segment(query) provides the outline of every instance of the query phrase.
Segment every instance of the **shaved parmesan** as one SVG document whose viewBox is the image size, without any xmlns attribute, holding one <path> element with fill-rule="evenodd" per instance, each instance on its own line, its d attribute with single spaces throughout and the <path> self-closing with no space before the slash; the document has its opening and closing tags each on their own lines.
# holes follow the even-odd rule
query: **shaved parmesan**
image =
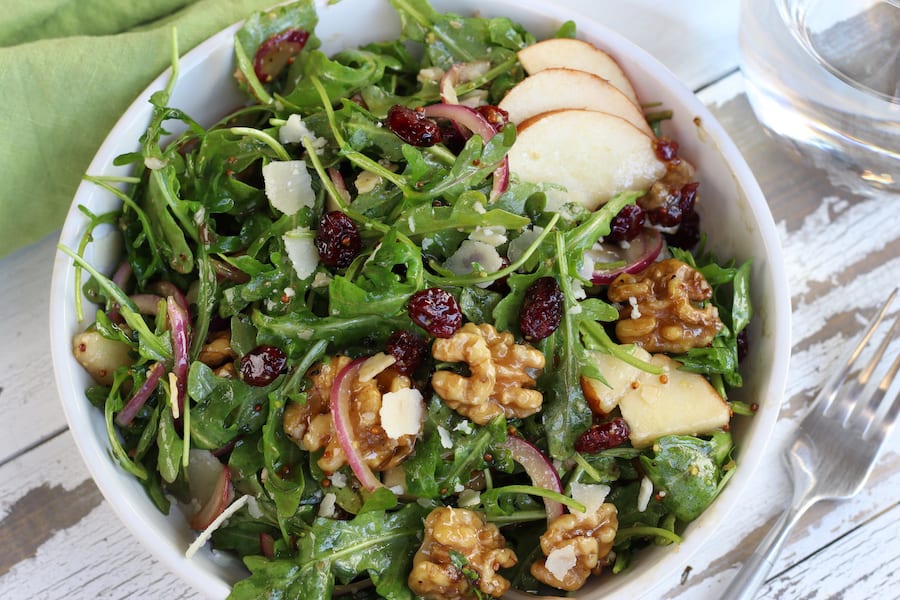
<svg viewBox="0 0 900 600">
<path fill-rule="evenodd" d="M 247 495 L 240 497 L 230 505 L 205 529 L 200 534 L 188 548 L 185 553 L 185 557 L 189 559 L 193 557 L 199 549 L 203 547 L 210 538 L 214 531 L 218 529 L 223 524 L 235 513 L 246 505 L 249 501 L 251 497 Z"/>
<path fill-rule="evenodd" d="M 637 502 L 637 508 L 639 512 L 644 512 L 648 506 L 652 494 L 653 488 L 652 482 L 648 477 L 644 476 L 641 482 Z"/>
<path fill-rule="evenodd" d="M 444 265 L 448 269 L 457 275 L 467 275 L 473 273 L 473 268 L 477 263 L 485 274 L 497 271 L 503 268 L 503 260 L 495 248 L 482 242 L 465 239 L 454 254 L 448 258 Z M 493 282 L 478 283 L 478 287 L 488 287 Z"/>
<path fill-rule="evenodd" d="M 526 230 L 519 236 L 510 242 L 508 247 L 507 254 L 509 261 L 513 262 L 517 261 L 540 235 L 543 231 L 543 227 L 533 227 L 535 228 Z"/>
<path fill-rule="evenodd" d="M 301 115 L 297 114 L 292 114 L 288 118 L 285 124 L 280 127 L 278 132 L 279 140 L 282 144 L 291 143 L 302 143 L 304 138 L 308 138 L 312 147 L 314 148 L 317 154 L 321 154 L 321 152 L 327 144 L 327 140 L 316 136 L 303 121 Z"/>
<path fill-rule="evenodd" d="M 392 392 L 385 393 L 382 398 L 382 405 L 379 412 L 382 427 L 390 438 L 397 440 L 404 435 L 418 435 L 424 416 L 423 396 L 417 389 L 407 388 Z"/>
<path fill-rule="evenodd" d="M 319 506 L 318 512 L 318 516 L 329 518 L 335 516 L 336 495 L 333 493 L 326 493 L 323 498 Z"/>
<path fill-rule="evenodd" d="M 479 491 L 466 488 L 459 493 L 458 504 L 461 508 L 476 506 L 481 502 Z"/>
<path fill-rule="evenodd" d="M 314 272 L 318 264 L 318 253 L 315 246 L 314 239 L 315 233 L 307 228 L 303 227 L 298 227 L 285 233 L 282 237 L 288 257 L 293 266 L 295 271 L 300 279 L 306 279 Z"/>
<path fill-rule="evenodd" d="M 546 558 L 545 565 L 548 571 L 558 580 L 564 580 L 569 571 L 575 567 L 577 563 L 577 558 L 573 544 L 570 544 L 553 550 Z"/>
<path fill-rule="evenodd" d="M 265 187 L 265 193 L 273 208 L 287 215 L 294 215 L 303 207 L 313 208 L 315 201 L 315 193 L 312 188 L 312 181 L 304 160 L 293 160 L 289 161 L 275 161 L 264 165 L 262 170 Z"/>
<path fill-rule="evenodd" d="M 380 352 L 366 359 L 360 368 L 357 379 L 361 382 L 369 381 L 373 379 L 396 362 L 396 358 L 392 355 Z"/>
<path fill-rule="evenodd" d="M 572 498 L 584 505 L 588 514 L 596 513 L 600 506 L 605 502 L 606 498 L 610 491 L 610 486 L 602 484 L 590 484 L 572 483 L 570 486 Z"/>
<path fill-rule="evenodd" d="M 469 235 L 469 239 L 474 241 L 481 242 L 494 247 L 499 246 L 507 242 L 506 229 L 501 226 L 489 226 L 487 227 L 477 226 L 473 232 Z"/>
<path fill-rule="evenodd" d="M 437 428 L 437 430 L 442 447 L 446 449 L 452 448 L 453 446 L 452 438 L 450 434 L 444 427 L 439 425 Z"/>
</svg>

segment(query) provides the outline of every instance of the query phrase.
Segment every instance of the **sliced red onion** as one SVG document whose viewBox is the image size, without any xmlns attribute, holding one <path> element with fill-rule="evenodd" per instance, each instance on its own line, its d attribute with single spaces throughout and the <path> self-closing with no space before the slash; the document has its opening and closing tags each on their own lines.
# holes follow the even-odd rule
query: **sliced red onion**
<svg viewBox="0 0 900 600">
<path fill-rule="evenodd" d="M 120 290 L 124 290 L 127 283 L 132 274 L 132 269 L 131 264 L 127 261 L 123 261 L 117 268 L 112 277 L 112 280 Z"/>
<path fill-rule="evenodd" d="M 529 441 L 515 436 L 508 436 L 502 446 L 509 450 L 513 459 L 520 464 L 531 479 L 534 486 L 559 493 L 563 492 L 562 483 L 556 470 L 548 457 Z M 565 513 L 564 504 L 544 497 L 544 501 L 548 522 Z"/>
<path fill-rule="evenodd" d="M 139 313 L 146 315 L 156 316 L 159 311 L 159 302 L 163 299 L 159 295 L 143 293 L 145 294 L 134 294 L 129 297 L 137 308 Z"/>
<path fill-rule="evenodd" d="M 467 82 L 482 76 L 489 70 L 491 64 L 487 61 L 478 61 L 469 63 L 456 63 L 447 70 L 441 78 L 440 83 L 440 91 L 442 101 L 447 104 L 458 104 L 459 100 L 457 96 L 455 88 L 461 83 Z"/>
<path fill-rule="evenodd" d="M 218 280 L 225 280 L 232 281 L 236 283 L 246 283 L 250 280 L 250 276 L 244 272 L 223 261 L 213 258 L 209 259 Z"/>
<path fill-rule="evenodd" d="M 275 553 L 275 541 L 273 536 L 265 532 L 261 532 L 259 535 L 259 541 L 261 554 L 267 558 L 272 559 Z"/>
<path fill-rule="evenodd" d="M 191 451 L 191 459 L 188 466 L 192 496 L 202 502 L 200 510 L 189 520 L 189 524 L 192 529 L 199 531 L 205 530 L 228 506 L 234 498 L 234 491 L 231 479 L 230 469 L 209 453 L 210 460 L 201 459 L 196 451 Z M 215 482 L 210 490 L 208 475 L 206 471 L 214 468 L 216 476 Z"/>
<path fill-rule="evenodd" d="M 186 297 L 176 285 L 168 281 L 158 281 L 149 286 L 150 290 L 159 294 L 164 297 L 172 296 L 179 305 L 186 311 L 189 309 L 189 304 Z"/>
<path fill-rule="evenodd" d="M 351 469 L 364 487 L 370 492 L 382 486 L 359 452 L 349 415 L 350 398 L 353 384 L 356 381 L 360 368 L 367 358 L 361 358 L 352 362 L 339 372 L 335 379 L 331 389 L 330 408 L 338 441 L 347 458 Z"/>
<path fill-rule="evenodd" d="M 116 422 L 121 426 L 128 426 L 133 420 L 151 394 L 156 390 L 159 380 L 165 372 L 165 367 L 163 363 L 157 362 L 150 369 L 148 373 L 147 378 L 141 386 L 126 404 L 116 417 Z"/>
<path fill-rule="evenodd" d="M 174 362 L 172 371 L 177 379 L 177 395 L 179 414 L 181 414 L 184 404 L 189 363 L 188 349 L 190 345 L 189 334 L 189 318 L 187 312 L 173 297 L 169 296 L 166 303 L 167 307 L 167 314 L 172 340 L 173 358 Z"/>
<path fill-rule="evenodd" d="M 343 176 L 338 169 L 334 167 L 329 167 L 327 172 L 338 193 L 345 202 L 349 203 L 351 199 L 351 196 L 345 180 Z M 331 207 L 334 211 L 341 207 L 335 206 Z"/>
<path fill-rule="evenodd" d="M 587 257 L 594 260 L 594 267 L 591 282 L 596 285 L 606 285 L 610 283 L 621 273 L 636 273 L 642 270 L 652 263 L 659 255 L 663 246 L 663 238 L 659 231 L 653 228 L 644 227 L 641 233 L 627 244 L 625 248 L 618 244 L 601 244 L 601 249 L 591 249 L 586 252 Z M 604 269 L 602 266 L 604 262 L 614 262 L 620 266 Z"/>
<path fill-rule="evenodd" d="M 446 118 L 480 136 L 485 143 L 495 135 L 496 131 L 491 123 L 480 113 L 466 106 L 455 104 L 439 103 L 424 107 L 424 114 L 430 118 Z M 509 170 L 508 157 L 505 156 L 493 172 L 492 187 L 490 194 L 490 200 L 494 200 L 502 194 L 507 188 L 509 180 Z"/>
</svg>

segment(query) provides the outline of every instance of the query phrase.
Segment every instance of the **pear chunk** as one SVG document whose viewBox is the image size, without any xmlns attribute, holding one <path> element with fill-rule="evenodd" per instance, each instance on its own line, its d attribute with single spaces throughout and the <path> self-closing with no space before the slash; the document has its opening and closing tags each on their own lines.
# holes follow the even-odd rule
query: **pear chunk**
<svg viewBox="0 0 900 600">
<path fill-rule="evenodd" d="M 578 108 L 605 112 L 623 118 L 649 136 L 653 134 L 641 110 L 624 94 L 606 80 L 588 72 L 567 68 L 549 68 L 540 71 L 524 79 L 510 90 L 498 106 L 507 112 L 511 122 L 518 124 L 541 113 L 562 109 Z"/>
<path fill-rule="evenodd" d="M 530 76 L 547 68 L 561 67 L 588 72 L 607 80 L 629 98 L 635 105 L 639 106 L 637 96 L 629 80 L 619 65 L 609 54 L 582 40 L 566 38 L 553 38 L 538 42 L 519 51 L 517 55 L 520 63 Z"/>
<path fill-rule="evenodd" d="M 610 354 L 595 351 L 593 355 L 595 365 L 602 374 L 605 382 L 582 376 L 581 381 L 581 387 L 589 406 L 594 413 L 601 415 L 606 415 L 612 412 L 618 405 L 621 399 L 631 388 L 632 383 L 639 380 L 646 372 Z M 641 347 L 634 345 L 631 354 L 644 362 L 650 362 L 651 354 Z"/>
<path fill-rule="evenodd" d="M 647 447 L 660 437 L 667 435 L 697 435 L 711 432 L 724 427 L 729 423 L 731 416 L 730 407 L 702 375 L 679 370 L 680 363 L 662 354 L 655 354 L 650 362 L 665 369 L 664 375 L 655 375 L 644 372 L 637 380 L 638 386 L 628 388 L 618 403 L 622 416 L 629 425 L 631 443 L 635 448 Z"/>
<path fill-rule="evenodd" d="M 558 184 L 566 189 L 547 189 L 548 208 L 553 211 L 568 202 L 582 204 L 587 210 L 595 210 L 617 194 L 627 190 L 645 191 L 666 172 L 666 165 L 656 157 L 653 138 L 622 118 L 603 112 L 579 109 L 567 109 L 542 113 L 520 124 L 517 138 L 508 155 L 510 172 L 526 182 Z"/>
</svg>

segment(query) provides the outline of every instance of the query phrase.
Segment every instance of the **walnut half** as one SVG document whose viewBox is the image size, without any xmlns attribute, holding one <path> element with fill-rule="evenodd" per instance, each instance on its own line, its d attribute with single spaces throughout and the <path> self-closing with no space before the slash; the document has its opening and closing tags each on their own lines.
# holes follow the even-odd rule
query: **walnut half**
<svg viewBox="0 0 900 600">
<path fill-rule="evenodd" d="M 432 388 L 454 410 L 482 426 L 500 413 L 509 417 L 523 418 L 539 411 L 543 400 L 541 392 L 531 389 L 536 381 L 529 371 L 543 369 L 545 362 L 543 353 L 527 344 L 516 344 L 513 335 L 508 332 L 498 332 L 492 325 L 467 323 L 450 338 L 436 339 L 431 351 L 436 360 L 455 362 L 466 362 L 469 367 L 470 377 L 447 371 L 439 371 L 432 376 Z"/>
<path fill-rule="evenodd" d="M 476 590 L 491 597 L 500 597 L 509 589 L 510 583 L 496 572 L 501 568 L 513 567 L 517 562 L 516 554 L 508 548 L 496 525 L 485 522 L 476 511 L 446 507 L 441 507 L 432 511 L 425 520 L 425 532 L 423 542 L 413 559 L 413 567 L 408 578 L 408 584 L 413 593 L 427 600 L 457 600 L 477 598 Z"/>
<path fill-rule="evenodd" d="M 701 273 L 687 264 L 676 259 L 668 259 L 655 263 L 636 274 L 622 273 L 609 285 L 608 296 L 610 301 L 621 303 L 620 318 L 616 325 L 616 335 L 621 343 L 634 343 L 651 352 L 685 353 L 690 349 L 708 346 L 723 326 L 715 306 L 707 302 L 712 297 L 712 289 Z"/>
<path fill-rule="evenodd" d="M 565 514 L 556 518 L 548 524 L 548 530 L 540 537 L 540 544 L 545 557 L 534 562 L 531 567 L 531 574 L 540 581 L 557 588 L 569 591 L 580 589 L 591 574 L 599 575 L 611 550 L 618 527 L 617 512 L 615 505 L 610 503 L 603 503 L 593 511 Z"/>
<path fill-rule="evenodd" d="M 350 420 L 360 452 L 369 467 L 375 471 L 383 471 L 398 465 L 413 452 L 416 435 L 402 435 L 395 439 L 390 437 L 381 424 L 380 411 L 384 394 L 410 388 L 412 384 L 409 378 L 400 374 L 396 369 L 389 367 L 367 376 L 363 375 L 365 364 L 359 376 L 351 383 Z M 311 452 L 325 448 L 317 464 L 324 472 L 333 473 L 348 463 L 335 433 L 329 401 L 333 384 L 338 373 L 350 363 L 351 359 L 345 356 L 336 356 L 325 362 L 315 365 L 307 374 L 312 383 L 307 392 L 306 404 L 290 403 L 286 406 L 283 419 L 283 429 L 286 435 L 300 447 Z"/>
</svg>

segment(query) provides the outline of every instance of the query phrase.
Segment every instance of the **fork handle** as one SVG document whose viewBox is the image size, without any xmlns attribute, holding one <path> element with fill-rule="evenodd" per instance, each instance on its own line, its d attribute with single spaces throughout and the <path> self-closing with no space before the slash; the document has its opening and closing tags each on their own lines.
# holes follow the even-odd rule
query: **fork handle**
<svg viewBox="0 0 900 600">
<path fill-rule="evenodd" d="M 785 541 L 793 528 L 812 503 L 805 502 L 794 506 L 784 512 L 756 548 L 753 553 L 744 563 L 738 574 L 721 596 L 722 600 L 753 600 L 768 575 L 771 571 Z"/>
</svg>

